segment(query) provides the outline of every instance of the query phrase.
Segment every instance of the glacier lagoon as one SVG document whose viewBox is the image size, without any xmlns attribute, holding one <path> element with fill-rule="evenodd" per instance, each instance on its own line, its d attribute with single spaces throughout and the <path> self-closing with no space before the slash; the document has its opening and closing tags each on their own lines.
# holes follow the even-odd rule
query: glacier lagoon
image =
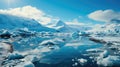
<svg viewBox="0 0 120 67">
<path fill-rule="evenodd" d="M 26 35 L 24 37 L 20 36 L 14 36 L 18 34 L 18 32 L 14 34 L 13 38 L 7 39 L 0 39 L 2 42 L 6 41 L 11 43 L 13 47 L 13 52 L 9 54 L 8 55 L 6 59 L 4 59 L 2 63 L 3 67 L 6 66 L 15 66 L 19 67 L 19 66 L 23 65 L 23 67 L 78 67 L 83 66 L 81 67 L 86 67 L 93 66 L 91 67 L 106 66 L 119 66 L 120 62 L 119 58 L 119 51 L 115 51 L 117 50 L 113 48 L 112 50 L 110 47 L 110 45 L 107 45 L 103 43 L 95 42 L 90 40 L 90 37 L 84 36 L 72 36 L 72 33 L 54 33 L 56 34 L 49 33 L 45 34 L 41 33 L 35 33 L 36 35 L 29 36 L 25 37 Z M 105 64 L 104 62 L 105 60 Z M 117 59 L 119 60 L 116 60 Z"/>
<path fill-rule="evenodd" d="M 102 25 L 92 25 L 94 26 L 86 25 L 71 25 L 67 24 L 60 20 L 55 23 L 52 24 L 54 25 L 48 24 L 48 26 L 45 26 L 41 24 L 37 21 L 33 19 L 22 17 L 16 16 L 9 14 L 0 14 L 0 61 L 0 65 L 3 67 L 11 67 L 9 66 L 16 67 L 40 67 L 38 66 L 45 67 L 90 67 L 88 66 L 97 67 L 101 67 L 112 66 L 119 67 L 120 65 L 120 31 L 120 24 L 116 23 L 116 20 L 113 21 L 115 22 L 110 24 L 110 23 Z"/>
<path fill-rule="evenodd" d="M 96 62 L 92 62 L 92 59 L 89 58 L 90 56 L 85 55 L 88 54 L 87 50 L 90 49 L 99 48 L 103 46 L 102 44 L 91 42 L 93 41 L 88 40 L 88 38 L 84 37 L 80 37 L 75 39 L 71 37 L 67 37 L 64 39 L 68 39 L 66 38 L 70 39 L 66 42 L 66 44 L 60 48 L 56 50 L 51 51 L 50 53 L 39 60 L 39 63 L 38 61 L 34 62 L 35 66 L 37 67 L 41 66 L 39 67 L 81 67 L 79 66 L 87 67 L 92 66 L 96 67 L 97 66 Z M 82 63 L 82 60 L 80 63 L 79 59 L 84 59 L 87 61 L 85 62 Z M 62 36 L 60 39 L 63 38 Z"/>
</svg>

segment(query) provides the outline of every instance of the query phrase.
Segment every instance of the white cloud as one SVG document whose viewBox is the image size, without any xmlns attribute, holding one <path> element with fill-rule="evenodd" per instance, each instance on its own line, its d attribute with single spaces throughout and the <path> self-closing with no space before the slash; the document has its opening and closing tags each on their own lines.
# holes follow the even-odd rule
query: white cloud
<svg viewBox="0 0 120 67">
<path fill-rule="evenodd" d="M 51 17 L 47 15 L 42 11 L 36 8 L 37 7 L 27 6 L 23 6 L 25 7 L 13 8 L 12 8 L 4 10 L 2 10 L 1 8 L 0 13 L 5 14 L 9 14 L 17 16 L 20 16 L 28 18 L 34 19 L 38 21 L 42 24 L 46 24 L 52 21 L 52 17 Z"/>
<path fill-rule="evenodd" d="M 85 25 L 85 24 L 78 21 L 78 19 L 74 19 L 71 21 L 66 22 L 66 24 L 71 25 Z"/>
<path fill-rule="evenodd" d="M 111 20 L 116 19 L 116 20 L 120 20 L 120 12 L 116 12 L 113 10 L 98 10 L 96 11 L 95 11 L 89 14 L 88 16 L 89 18 L 97 21 L 106 22 L 111 22 Z"/>
</svg>

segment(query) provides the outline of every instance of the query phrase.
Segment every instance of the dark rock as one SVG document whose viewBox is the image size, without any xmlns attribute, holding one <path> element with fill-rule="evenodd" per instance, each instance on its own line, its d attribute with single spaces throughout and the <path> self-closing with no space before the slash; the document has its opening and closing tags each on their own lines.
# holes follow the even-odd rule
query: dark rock
<svg viewBox="0 0 120 67">
<path fill-rule="evenodd" d="M 107 42 L 101 39 L 91 38 L 88 39 L 97 43 L 103 43 L 103 44 L 107 43 Z"/>
<path fill-rule="evenodd" d="M 0 38 L 8 39 L 11 38 L 11 34 L 0 34 Z"/>
</svg>

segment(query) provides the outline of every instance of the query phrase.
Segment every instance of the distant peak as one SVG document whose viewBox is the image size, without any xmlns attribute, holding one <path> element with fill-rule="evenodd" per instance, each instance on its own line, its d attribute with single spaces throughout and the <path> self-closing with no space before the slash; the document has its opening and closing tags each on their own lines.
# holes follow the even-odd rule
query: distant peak
<svg viewBox="0 0 120 67">
<path fill-rule="evenodd" d="M 65 26 L 66 25 L 63 21 L 59 20 L 56 24 L 56 26 Z"/>
</svg>

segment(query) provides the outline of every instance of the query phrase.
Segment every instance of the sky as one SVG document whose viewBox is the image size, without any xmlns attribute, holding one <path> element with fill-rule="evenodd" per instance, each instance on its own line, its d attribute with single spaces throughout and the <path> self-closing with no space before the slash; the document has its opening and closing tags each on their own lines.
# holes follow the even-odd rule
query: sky
<svg viewBox="0 0 120 67">
<path fill-rule="evenodd" d="M 106 16 L 107 15 L 108 15 L 107 13 L 113 13 L 111 12 L 115 13 L 120 11 L 120 0 L 0 0 L 0 9 L 7 9 L 12 8 L 23 7 L 28 5 L 34 7 L 35 7 L 40 10 L 47 14 L 48 15 L 55 17 L 57 17 L 64 21 L 72 21 L 77 19 L 79 22 L 88 23 L 93 23 L 95 24 L 100 22 L 102 23 L 107 22 L 109 22 L 104 20 L 110 20 L 114 18 L 116 18 L 116 13 L 115 15 L 114 13 L 115 17 L 113 17 L 110 19 L 106 19 L 101 21 L 101 18 L 102 17 L 104 17 L 100 15 L 99 14 L 99 18 L 97 15 L 97 20 L 95 14 L 94 16 L 95 11 L 103 10 L 99 13 L 103 12 L 103 14 L 104 16 L 104 11 Z M 107 9 L 109 11 L 106 13 Z M 103 20 L 105 18 L 102 18 Z M 117 17 L 118 19 L 118 16 Z"/>
</svg>

